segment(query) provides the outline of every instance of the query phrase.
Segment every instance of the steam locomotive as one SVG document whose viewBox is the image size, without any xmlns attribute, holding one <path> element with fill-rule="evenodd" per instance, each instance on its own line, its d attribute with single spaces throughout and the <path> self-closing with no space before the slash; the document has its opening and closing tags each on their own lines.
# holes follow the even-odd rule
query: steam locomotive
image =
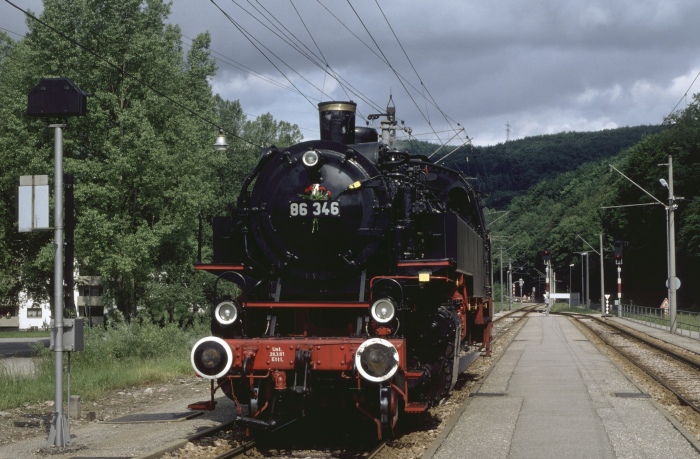
<svg viewBox="0 0 700 459">
<path fill-rule="evenodd" d="M 351 407 L 373 422 L 379 438 L 393 436 L 401 414 L 422 413 L 447 395 L 465 368 L 480 355 L 490 353 L 492 306 L 490 278 L 490 242 L 479 196 L 461 172 L 394 148 L 398 125 L 393 102 L 383 114 L 369 116 L 381 120 L 381 141 L 377 130 L 355 126 L 355 102 L 320 102 L 319 107 L 321 140 L 308 141 L 285 148 L 270 147 L 261 153 L 259 161 L 244 181 L 236 204 L 228 215 L 213 218 L 213 261 L 195 266 L 216 276 L 216 300 L 212 308 L 211 336 L 199 340 L 191 351 L 191 364 L 198 375 L 211 380 L 211 400 L 189 406 L 196 409 L 214 409 L 214 394 L 219 389 L 235 402 L 238 423 L 249 428 L 272 431 L 315 410 Z"/>
</svg>

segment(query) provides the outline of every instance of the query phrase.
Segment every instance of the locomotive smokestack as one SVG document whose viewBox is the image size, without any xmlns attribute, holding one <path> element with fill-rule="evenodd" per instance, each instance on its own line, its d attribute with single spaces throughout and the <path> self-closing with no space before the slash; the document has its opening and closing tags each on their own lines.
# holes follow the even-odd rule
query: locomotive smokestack
<svg viewBox="0 0 700 459">
<path fill-rule="evenodd" d="M 321 140 L 328 140 L 346 144 L 355 144 L 355 121 L 356 103 L 350 102 L 329 101 L 318 103 Z"/>
</svg>

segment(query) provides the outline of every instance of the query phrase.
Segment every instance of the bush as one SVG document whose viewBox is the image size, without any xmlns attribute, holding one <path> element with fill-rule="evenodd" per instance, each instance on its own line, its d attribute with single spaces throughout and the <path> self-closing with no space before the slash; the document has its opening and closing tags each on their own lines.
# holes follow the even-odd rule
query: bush
<svg viewBox="0 0 700 459">
<path fill-rule="evenodd" d="M 193 374 L 190 364 L 189 354 L 192 346 L 201 337 L 209 334 L 208 318 L 195 321 L 193 326 L 183 330 L 171 323 L 163 327 L 149 323 L 126 323 L 114 321 L 107 328 L 93 327 L 84 329 L 84 351 L 70 353 L 63 363 L 71 362 L 71 391 L 87 400 L 95 399 L 105 391 L 166 381 L 176 377 Z M 55 374 L 54 353 L 42 345 L 32 346 L 38 356 L 34 358 L 36 371 L 33 375 L 25 377 L 10 375 L 6 372 L 0 372 L 0 410 L 20 406 L 26 403 L 37 403 L 54 398 Z"/>
</svg>

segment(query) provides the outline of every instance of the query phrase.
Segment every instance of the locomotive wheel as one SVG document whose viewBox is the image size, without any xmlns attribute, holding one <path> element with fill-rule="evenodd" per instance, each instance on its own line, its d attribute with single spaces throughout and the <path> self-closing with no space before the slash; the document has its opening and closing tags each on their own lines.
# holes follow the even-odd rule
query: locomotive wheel
<svg viewBox="0 0 700 459">
<path fill-rule="evenodd" d="M 397 427 L 399 415 L 399 399 L 396 390 L 390 387 L 380 387 L 380 415 L 382 439 L 390 439 L 395 438 L 397 431 Z"/>
<path fill-rule="evenodd" d="M 441 381 L 441 386 L 439 389 L 439 400 L 447 396 L 452 386 L 453 378 L 453 368 L 456 350 L 454 346 L 449 345 L 445 353 L 445 354 L 442 366 L 440 381 Z"/>
</svg>

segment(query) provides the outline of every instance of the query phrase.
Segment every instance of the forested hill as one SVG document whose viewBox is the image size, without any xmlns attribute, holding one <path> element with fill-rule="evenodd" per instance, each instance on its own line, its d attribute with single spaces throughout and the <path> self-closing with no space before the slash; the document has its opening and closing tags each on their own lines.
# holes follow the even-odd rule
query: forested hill
<svg viewBox="0 0 700 459">
<path fill-rule="evenodd" d="M 483 194 L 487 206 L 496 209 L 505 209 L 514 197 L 525 194 L 527 190 L 545 178 L 550 178 L 561 173 L 575 170 L 585 163 L 616 155 L 640 141 L 643 136 L 658 133 L 666 128 L 658 125 L 617 128 L 593 132 L 571 132 L 549 135 L 535 136 L 487 147 L 462 147 L 450 155 L 442 163 L 447 166 L 462 170 L 470 176 L 475 177 L 477 187 Z M 412 152 L 430 155 L 437 147 L 419 142 L 405 142 L 400 146 Z M 434 160 L 440 156 L 448 154 L 449 150 L 434 155 Z"/>
</svg>

